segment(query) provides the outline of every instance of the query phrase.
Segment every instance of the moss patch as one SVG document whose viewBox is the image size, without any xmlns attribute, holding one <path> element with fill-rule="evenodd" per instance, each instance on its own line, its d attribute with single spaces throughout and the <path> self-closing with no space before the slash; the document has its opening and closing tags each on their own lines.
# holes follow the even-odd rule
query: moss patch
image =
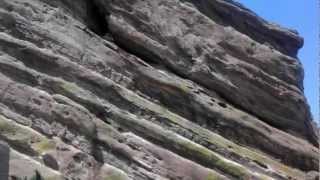
<svg viewBox="0 0 320 180">
<path fill-rule="evenodd" d="M 221 148 L 229 151 L 241 157 L 247 158 L 267 165 L 271 167 L 272 169 L 276 169 L 289 175 L 295 177 L 302 177 L 303 173 L 295 169 L 293 169 L 287 166 L 275 161 L 259 152 L 256 152 L 252 150 L 238 145 L 206 129 L 194 124 L 180 116 L 172 112 L 166 108 L 158 105 L 136 95 L 128 92 L 129 93 L 122 93 L 124 98 L 125 98 L 136 105 L 148 109 L 148 110 L 158 114 L 159 117 L 163 117 L 161 119 L 161 123 L 165 123 L 170 124 L 169 126 L 179 127 L 179 128 L 187 130 L 195 136 L 204 141 L 208 143 L 209 148 L 211 144 L 215 147 Z M 229 165 L 220 162 L 216 162 L 227 169 Z M 233 173 L 236 174 L 242 174 L 242 172 L 235 170 Z"/>
<path fill-rule="evenodd" d="M 205 180 L 217 180 L 222 179 L 220 177 L 215 174 L 211 172 L 210 172 L 207 176 Z"/>
<path fill-rule="evenodd" d="M 33 143 L 33 148 L 38 152 L 40 153 L 38 154 L 41 154 L 48 151 L 55 149 L 56 145 L 56 143 L 52 140 L 46 139 L 42 139 L 41 141 L 34 144 Z"/>
<path fill-rule="evenodd" d="M 198 160 L 202 161 L 209 166 L 220 170 L 239 179 L 249 179 L 250 177 L 250 172 L 249 172 L 244 168 L 240 166 L 236 165 L 231 162 L 228 162 L 218 155 L 203 147 L 193 143 L 189 143 L 181 142 L 181 147 L 186 149 L 183 151 L 190 153 L 190 156 L 196 157 Z"/>
<path fill-rule="evenodd" d="M 1 136 L 7 140 L 9 142 L 16 143 L 14 144 L 19 145 L 26 146 L 32 142 L 36 142 L 40 140 L 41 138 L 39 135 L 33 132 L 29 129 L 28 128 L 21 125 L 19 125 L 15 122 L 4 117 L 0 116 L 0 132 Z"/>
<path fill-rule="evenodd" d="M 190 88 L 184 84 L 178 84 L 177 87 L 178 85 L 178 89 L 179 89 L 183 92 L 187 94 L 190 93 Z"/>
<path fill-rule="evenodd" d="M 50 140 L 43 136 L 35 132 L 31 129 L 27 127 L 20 125 L 15 122 L 5 118 L 5 117 L 0 116 L 0 133 L 8 142 L 16 147 L 22 148 L 31 152 L 34 151 L 34 153 L 36 153 L 40 154 L 55 148 L 55 144 L 54 141 Z"/>
<path fill-rule="evenodd" d="M 79 88 L 76 84 L 63 82 L 63 83 L 60 84 L 60 87 L 65 91 L 69 92 L 72 91 L 70 92 L 75 91 L 79 91 Z"/>
<path fill-rule="evenodd" d="M 199 145 L 191 141 L 181 137 L 170 131 L 168 131 L 157 125 L 155 125 L 146 120 L 134 118 L 135 117 L 124 113 L 120 110 L 119 112 L 115 111 L 111 113 L 119 118 L 117 118 L 119 123 L 129 128 L 145 135 L 160 143 L 166 144 L 167 148 L 171 149 L 181 156 L 188 158 L 210 168 L 218 169 L 223 172 L 239 179 L 248 179 L 253 175 L 242 166 L 241 166 L 228 161 L 219 155 L 202 146 Z"/>
<path fill-rule="evenodd" d="M 0 134 L 3 135 L 16 135 L 17 131 L 18 131 L 17 127 L 14 126 L 9 123 L 8 122 L 8 121 L 4 119 L 4 118 L 0 116 Z"/>
</svg>

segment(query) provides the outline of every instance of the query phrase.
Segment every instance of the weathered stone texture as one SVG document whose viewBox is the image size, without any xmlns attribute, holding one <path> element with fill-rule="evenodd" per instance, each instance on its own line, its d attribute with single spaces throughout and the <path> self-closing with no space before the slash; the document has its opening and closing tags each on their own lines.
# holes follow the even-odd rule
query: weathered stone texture
<svg viewBox="0 0 320 180">
<path fill-rule="evenodd" d="M 147 180 L 151 179 L 198 180 L 227 179 L 312 179 L 318 177 L 319 161 L 318 138 L 303 91 L 303 68 L 296 56 L 304 41 L 296 32 L 265 21 L 241 5 L 230 0 L 32 0 L 0 0 L 0 178 L 7 176 L 11 179 L 25 177 L 30 178 L 38 173 L 46 179 L 113 180 Z"/>
</svg>

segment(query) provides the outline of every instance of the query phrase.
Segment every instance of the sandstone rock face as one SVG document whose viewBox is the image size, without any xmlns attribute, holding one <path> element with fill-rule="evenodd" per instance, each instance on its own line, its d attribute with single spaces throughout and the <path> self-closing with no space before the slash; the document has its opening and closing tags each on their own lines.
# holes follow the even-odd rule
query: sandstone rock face
<svg viewBox="0 0 320 180">
<path fill-rule="evenodd" d="M 46 179 L 112 180 L 158 180 L 267 179 L 312 179 L 318 177 L 319 161 L 318 136 L 303 91 L 303 68 L 295 55 L 304 42 L 295 31 L 283 28 L 265 21 L 241 5 L 230 0 L 56 0 L 0 0 L 0 179 L 32 178 L 36 175 Z"/>
</svg>

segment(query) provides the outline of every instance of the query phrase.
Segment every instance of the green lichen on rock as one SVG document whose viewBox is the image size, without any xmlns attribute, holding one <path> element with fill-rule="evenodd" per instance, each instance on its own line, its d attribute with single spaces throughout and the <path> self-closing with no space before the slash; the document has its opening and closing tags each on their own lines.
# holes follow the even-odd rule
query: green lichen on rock
<svg viewBox="0 0 320 180">
<path fill-rule="evenodd" d="M 240 165 L 230 162 L 219 155 L 202 146 L 195 143 L 178 135 L 171 131 L 166 130 L 159 126 L 142 119 L 138 119 L 128 113 L 124 113 L 120 110 L 115 109 L 112 113 L 120 124 L 131 127 L 129 128 L 135 131 L 139 134 L 140 133 L 144 133 L 150 139 L 160 142 L 164 144 L 170 149 L 183 156 L 184 157 L 189 158 L 205 166 L 219 170 L 239 179 L 249 179 L 253 174 Z"/>
<path fill-rule="evenodd" d="M 35 132 L 31 129 L 25 126 L 20 125 L 11 120 L 4 118 L 6 117 L 0 116 L 0 134 L 10 143 L 16 147 L 17 147 L 21 148 L 25 150 L 25 152 L 35 153 L 39 155 L 49 150 L 54 149 L 55 145 L 54 141 L 48 139 L 40 134 L 39 134 Z"/>
<path fill-rule="evenodd" d="M 189 155 L 191 158 L 192 156 L 196 158 L 200 161 L 212 168 L 215 168 L 221 171 L 239 179 L 249 179 L 251 176 L 250 172 L 243 167 L 242 167 L 231 162 L 229 162 L 219 155 L 199 145 L 192 142 L 186 142 L 180 141 L 179 143 L 181 148 L 185 150 L 182 150 L 187 153 L 191 153 Z"/>
<path fill-rule="evenodd" d="M 220 177 L 215 174 L 211 172 L 210 172 L 207 176 L 205 180 L 217 180 L 222 179 Z"/>
<path fill-rule="evenodd" d="M 181 128 L 186 129 L 191 133 L 200 137 L 205 140 L 209 143 L 222 148 L 227 149 L 232 152 L 243 157 L 245 156 L 251 160 L 267 162 L 271 164 L 275 167 L 279 167 L 278 163 L 275 163 L 267 158 L 263 157 L 259 154 L 246 149 L 235 144 L 201 127 L 191 123 L 185 119 L 171 112 L 166 108 L 158 105 L 147 100 L 125 89 L 120 88 L 120 95 L 124 98 L 136 105 L 147 109 L 152 112 L 156 113 L 162 117 L 162 121 L 166 121 L 166 123 L 172 124 Z M 71 93 L 75 96 L 80 97 L 79 95 L 84 93 L 84 91 L 76 85 L 72 83 L 67 83 L 65 82 L 60 85 L 67 91 L 64 93 Z M 222 169 L 229 169 L 230 173 L 238 177 L 243 175 L 244 171 L 237 168 L 234 169 L 232 165 L 230 168 L 228 163 L 224 163 L 220 161 L 216 161 L 217 165 L 222 167 Z M 289 174 L 296 173 L 289 168 L 281 167 L 286 169 Z M 89 97 L 90 94 L 86 94 L 85 97 Z"/>
<path fill-rule="evenodd" d="M 2 116 L 0 116 L 0 133 L 3 139 L 4 139 L 10 144 L 21 151 L 28 154 L 33 155 L 37 154 L 30 146 L 32 142 L 36 142 L 40 140 L 41 139 L 38 135 L 37 133 L 34 133 L 28 129 L 28 128 L 21 125 L 19 125 L 13 121 L 6 118 Z"/>
<path fill-rule="evenodd" d="M 187 94 L 188 94 L 190 93 L 190 89 L 186 84 L 182 83 L 177 85 L 179 90 L 184 93 Z"/>
<path fill-rule="evenodd" d="M 16 135 L 18 129 L 16 129 L 18 128 L 9 123 L 8 122 L 3 116 L 0 116 L 0 131 L 1 135 Z"/>
<path fill-rule="evenodd" d="M 46 1 L 16 1 L 4 0 L 0 9 L 1 25 L 0 42 L 0 141 L 4 141 L 7 151 L 0 151 L 0 159 L 8 157 L 9 173 L 24 180 L 93 179 L 105 180 L 154 179 L 190 179 L 195 180 L 248 179 L 305 179 L 304 173 L 318 168 L 317 157 L 319 150 L 308 145 L 308 141 L 315 144 L 314 133 L 301 85 L 303 68 L 294 54 L 302 44 L 296 34 L 266 22 L 247 9 L 231 1 L 211 0 L 183 0 L 179 1 L 161 0 L 137 0 L 133 2 L 105 0 L 83 1 L 62 0 Z"/>
<path fill-rule="evenodd" d="M 40 153 L 38 154 L 41 154 L 48 151 L 55 149 L 56 145 L 56 143 L 52 140 L 46 139 L 42 139 L 42 140 L 34 144 L 33 143 L 33 148 L 38 152 Z"/>
<path fill-rule="evenodd" d="M 66 92 L 71 92 L 75 91 L 75 92 L 79 91 L 79 87 L 75 84 L 74 83 L 60 82 L 60 85 L 61 89 L 65 91 Z"/>
</svg>

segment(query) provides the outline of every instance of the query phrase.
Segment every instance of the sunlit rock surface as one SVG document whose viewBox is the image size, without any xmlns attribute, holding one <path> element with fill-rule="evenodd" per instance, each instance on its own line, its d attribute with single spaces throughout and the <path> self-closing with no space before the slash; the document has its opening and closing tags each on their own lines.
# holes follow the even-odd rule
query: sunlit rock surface
<svg viewBox="0 0 320 180">
<path fill-rule="evenodd" d="M 304 40 L 296 32 L 265 21 L 241 5 L 230 0 L 51 0 L 0 0 L 0 179 L 34 178 L 41 175 L 44 179 L 115 180 L 171 180 L 256 179 L 317 179 L 319 166 L 318 136 L 303 91 L 303 69 L 296 55 Z"/>
</svg>

